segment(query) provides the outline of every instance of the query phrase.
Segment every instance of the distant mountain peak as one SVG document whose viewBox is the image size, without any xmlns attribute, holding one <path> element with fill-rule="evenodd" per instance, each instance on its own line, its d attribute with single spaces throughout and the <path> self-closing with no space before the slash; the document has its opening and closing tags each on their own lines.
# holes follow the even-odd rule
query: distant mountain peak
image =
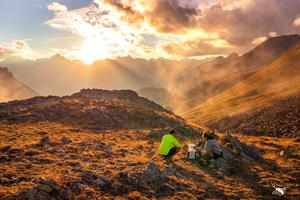
<svg viewBox="0 0 300 200">
<path fill-rule="evenodd" d="M 269 37 L 265 42 L 277 40 L 281 40 L 296 39 L 294 38 L 299 39 L 300 37 L 300 35 L 296 34 L 292 34 L 290 35 L 282 35 L 273 37 Z"/>
<path fill-rule="evenodd" d="M 268 38 L 268 39 L 256 47 L 254 50 L 257 49 L 262 48 L 279 47 L 284 48 L 282 47 L 288 46 L 292 46 L 299 42 L 300 42 L 300 36 L 296 34 L 291 34 L 293 35 L 284 35 L 273 37 Z"/>
<path fill-rule="evenodd" d="M 234 52 L 235 53 L 232 53 L 225 58 L 227 59 L 235 59 L 239 57 L 239 55 L 238 54 Z"/>
<path fill-rule="evenodd" d="M 49 59 L 54 60 L 69 60 L 67 58 L 58 53 L 54 55 Z"/>
</svg>

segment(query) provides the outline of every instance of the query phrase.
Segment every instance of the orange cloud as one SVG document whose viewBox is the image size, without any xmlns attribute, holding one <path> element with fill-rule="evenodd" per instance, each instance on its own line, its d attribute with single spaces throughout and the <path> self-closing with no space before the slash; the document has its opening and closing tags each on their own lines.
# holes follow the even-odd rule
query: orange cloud
<svg viewBox="0 0 300 200">
<path fill-rule="evenodd" d="M 261 42 L 269 36 L 273 37 L 279 34 L 288 34 L 298 32 L 300 26 L 296 26 L 297 22 L 296 17 L 300 12 L 300 0 L 291 0 L 287 2 L 275 0 L 207 0 L 201 1 L 193 0 L 94 0 L 94 4 L 88 7 L 74 10 L 70 10 L 62 4 L 52 3 L 47 8 L 55 13 L 55 17 L 45 23 L 51 27 L 65 31 L 70 31 L 85 41 L 74 45 L 79 46 L 77 53 L 73 51 L 73 56 L 82 59 L 86 55 L 91 56 L 85 59 L 90 61 L 99 58 L 129 55 L 136 57 L 152 58 L 163 56 L 168 58 L 177 57 L 204 55 L 225 54 L 230 51 L 236 50 L 238 54 L 243 49 L 248 49 Z"/>
<path fill-rule="evenodd" d="M 293 21 L 294 26 L 300 26 L 300 17 L 297 17 L 294 21 L 294 23 Z"/>
</svg>

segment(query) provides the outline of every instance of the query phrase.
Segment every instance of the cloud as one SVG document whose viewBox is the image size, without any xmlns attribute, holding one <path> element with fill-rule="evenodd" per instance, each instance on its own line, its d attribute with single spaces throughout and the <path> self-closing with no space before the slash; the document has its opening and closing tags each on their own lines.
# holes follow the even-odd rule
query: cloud
<svg viewBox="0 0 300 200">
<path fill-rule="evenodd" d="M 300 16 L 299 16 L 294 20 L 293 25 L 296 26 L 300 26 Z"/>
<path fill-rule="evenodd" d="M 159 46 L 161 53 L 161 55 L 175 59 L 181 59 L 185 58 L 201 56 L 210 55 L 210 56 L 215 55 L 220 55 L 225 53 L 230 53 L 231 48 L 233 48 L 228 42 L 223 40 L 215 39 L 204 40 L 200 38 L 197 39 L 184 41 L 170 42 L 163 43 Z"/>
<path fill-rule="evenodd" d="M 10 55 L 14 52 L 13 50 L 0 44 L 0 59 L 2 59 Z"/>
<path fill-rule="evenodd" d="M 10 43 L 5 45 L 1 45 L 0 43 L 0 59 L 4 59 L 10 56 L 20 56 L 24 58 L 28 58 L 32 59 L 34 55 L 34 52 L 26 42 L 25 40 L 21 40 L 15 39 Z"/>
<path fill-rule="evenodd" d="M 249 7 L 254 5 L 254 1 L 252 0 L 221 0 L 220 2 L 219 0 L 219 5 L 221 6 L 224 11 L 231 11 L 239 9 L 244 10 L 248 9 Z"/>
<path fill-rule="evenodd" d="M 48 7 L 55 15 L 53 19 L 49 20 L 45 24 L 53 28 L 73 33 L 83 42 L 76 44 L 79 48 L 71 53 L 75 57 L 91 61 L 95 59 L 128 55 L 135 57 L 153 58 L 163 55 L 167 57 L 185 57 L 189 55 L 204 55 L 225 54 L 230 51 L 243 52 L 260 43 L 268 37 L 273 37 L 277 35 L 297 33 L 300 27 L 295 25 L 297 16 L 300 12 L 300 0 L 294 0 L 285 1 L 275 0 L 207 0 L 201 1 L 193 0 L 94 0 L 93 4 L 87 7 L 73 10 L 68 10 L 66 6 L 56 3 L 52 3 Z M 88 54 L 90 58 L 84 58 Z"/>
<path fill-rule="evenodd" d="M 100 1 L 88 7 L 72 10 L 58 11 L 60 12 L 54 11 L 55 17 L 45 23 L 47 25 L 53 28 L 65 31 L 69 31 L 79 37 L 79 40 L 84 41 L 79 44 L 73 44 L 81 47 L 76 51 L 73 50 L 69 52 L 74 58 L 80 59 L 88 63 L 90 63 L 97 59 L 112 58 L 119 56 L 126 56 L 131 54 L 133 55 L 142 57 L 149 53 L 149 50 L 144 46 L 142 37 L 139 32 L 128 24 L 128 22 L 123 20 L 123 15 L 114 8 L 105 2 Z"/>
<path fill-rule="evenodd" d="M 181 33 L 182 32 L 186 29 L 195 26 L 197 20 L 196 16 L 198 16 L 200 12 L 201 11 L 196 8 L 192 7 L 188 7 L 187 5 L 181 5 L 178 1 L 174 0 L 158 0 L 153 3 L 153 7 L 151 11 L 146 12 L 149 21 L 151 25 L 161 32 Z"/>
<path fill-rule="evenodd" d="M 196 16 L 198 16 L 200 11 L 197 5 L 196 1 L 191 1 L 187 4 L 186 1 L 178 0 L 147 0 L 149 1 L 141 0 L 135 0 L 131 1 L 125 0 L 105 0 L 105 2 L 113 6 L 117 9 L 125 14 L 123 19 L 127 19 L 128 23 L 135 23 L 139 22 L 144 21 L 148 23 L 155 29 L 160 32 L 167 33 L 182 33 L 186 29 L 195 25 L 196 21 Z M 101 0 L 96 0 L 97 3 L 104 2 Z"/>
<path fill-rule="evenodd" d="M 271 37 L 275 37 L 279 34 L 276 32 L 270 32 L 267 34 Z"/>
<path fill-rule="evenodd" d="M 259 45 L 260 44 L 268 39 L 266 36 L 260 36 L 262 37 L 258 37 L 254 39 L 253 39 L 251 43 L 255 45 Z"/>
<path fill-rule="evenodd" d="M 202 12 L 197 24 L 206 30 L 213 31 L 219 33 L 223 39 L 225 39 L 233 44 L 240 45 L 246 45 L 251 44 L 253 38 L 259 37 L 263 35 L 266 35 L 270 32 L 276 32 L 280 34 L 285 34 L 294 33 L 296 30 L 291 24 L 295 17 L 300 11 L 300 1 L 296 0 L 283 1 L 273 0 L 249 0 L 241 1 L 235 0 L 231 1 L 227 0 L 220 0 L 219 2 Z"/>
<path fill-rule="evenodd" d="M 68 10 L 68 8 L 66 6 L 56 2 L 52 2 L 54 3 L 49 4 L 47 8 L 48 8 L 48 10 L 56 12 L 64 12 Z"/>
</svg>

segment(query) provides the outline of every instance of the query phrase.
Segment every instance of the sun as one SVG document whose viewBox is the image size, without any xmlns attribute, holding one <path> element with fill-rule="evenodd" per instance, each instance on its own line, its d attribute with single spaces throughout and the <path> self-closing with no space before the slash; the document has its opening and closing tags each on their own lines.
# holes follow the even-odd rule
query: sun
<svg viewBox="0 0 300 200">
<path fill-rule="evenodd" d="M 104 59 L 108 57 L 108 48 L 106 42 L 98 38 L 87 38 L 81 47 L 77 54 L 77 57 L 82 61 L 87 64 L 90 64 L 97 60 Z"/>
</svg>

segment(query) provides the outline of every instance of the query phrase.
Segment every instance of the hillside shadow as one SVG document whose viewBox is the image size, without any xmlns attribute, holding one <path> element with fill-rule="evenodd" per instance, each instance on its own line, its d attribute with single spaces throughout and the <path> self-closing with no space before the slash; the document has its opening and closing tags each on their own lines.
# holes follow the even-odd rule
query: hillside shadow
<svg viewBox="0 0 300 200">
<path fill-rule="evenodd" d="M 217 187 L 217 186 L 207 182 L 205 179 L 204 175 L 197 173 L 194 171 L 187 169 L 183 168 L 183 167 L 178 165 L 174 163 L 172 163 L 171 162 L 170 167 L 166 168 L 166 174 L 168 170 L 169 171 L 176 171 L 177 176 L 180 176 L 177 178 L 187 178 L 187 177 L 191 179 L 191 181 L 199 183 L 204 186 L 204 191 L 200 192 L 197 193 L 197 198 L 200 199 L 212 198 L 221 199 L 228 199 L 228 198 L 227 194 L 226 196 L 223 190 Z M 185 188 L 188 192 L 189 190 L 191 193 L 194 191 L 190 191 L 190 189 L 188 186 Z"/>
</svg>

